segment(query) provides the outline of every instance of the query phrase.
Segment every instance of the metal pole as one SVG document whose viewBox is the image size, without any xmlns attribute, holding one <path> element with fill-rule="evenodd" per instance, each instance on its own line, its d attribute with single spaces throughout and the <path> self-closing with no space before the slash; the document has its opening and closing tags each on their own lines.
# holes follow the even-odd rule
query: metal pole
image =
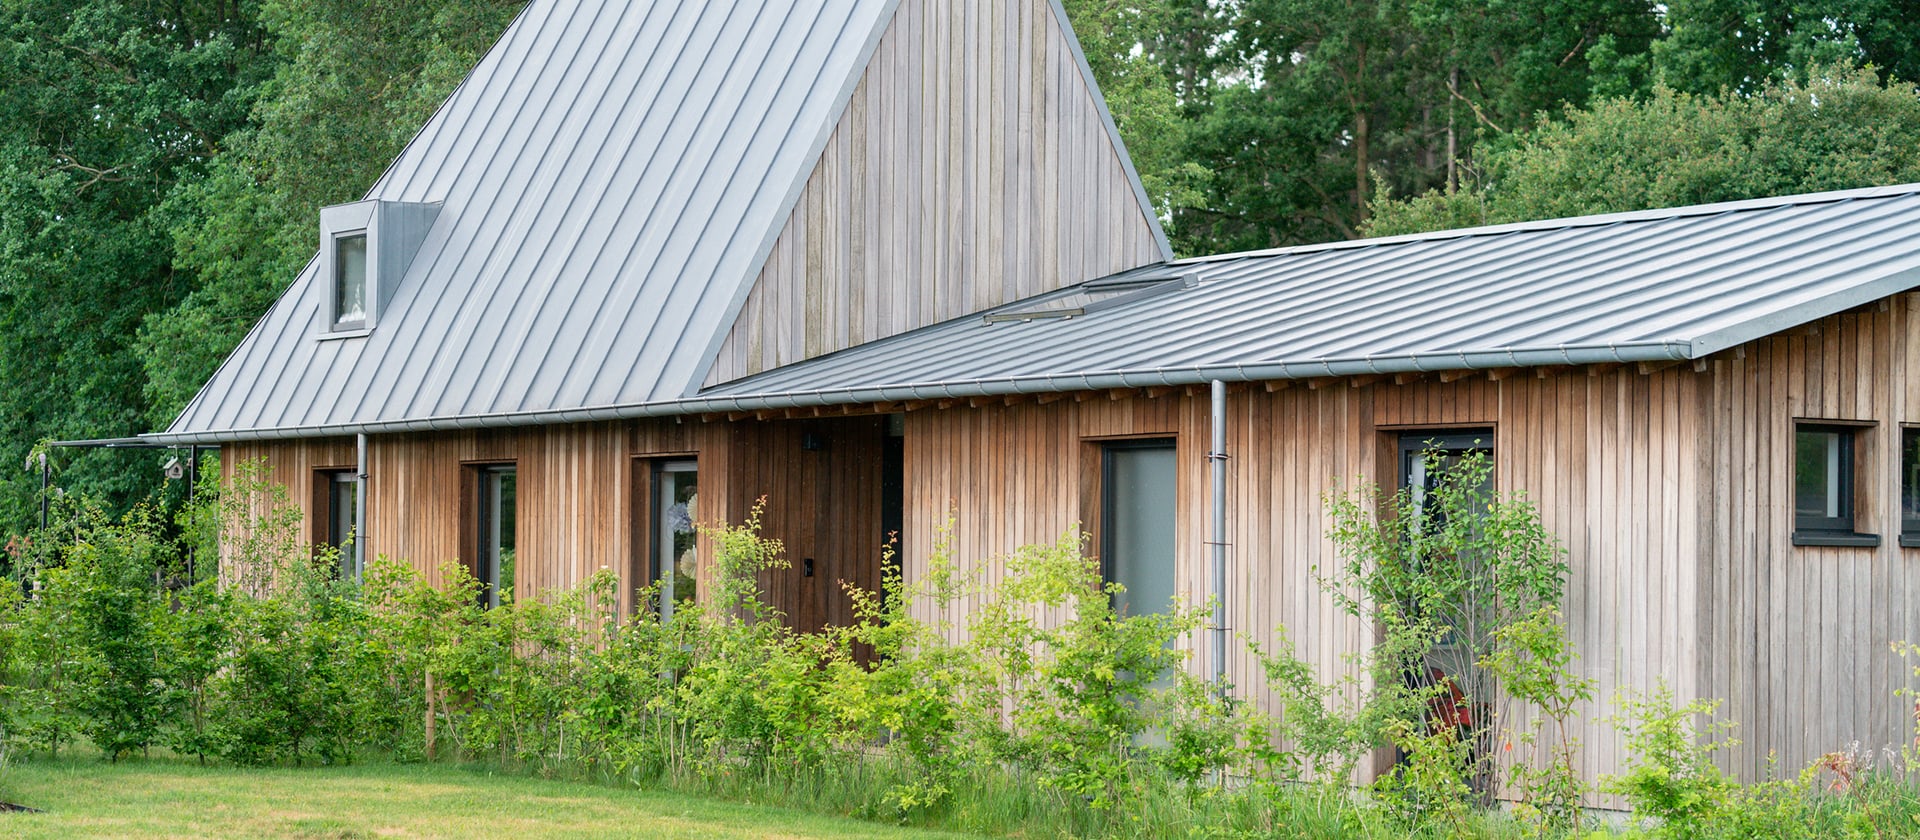
<svg viewBox="0 0 1920 840">
<path fill-rule="evenodd" d="M 195 494 L 197 478 L 198 456 L 198 445 L 189 445 L 188 450 L 189 456 L 186 466 L 186 503 L 189 507 L 195 503 Z M 187 582 L 189 586 L 196 582 L 196 565 L 195 548 L 192 542 L 188 541 L 186 554 L 187 576 Z"/>
<path fill-rule="evenodd" d="M 1228 637 L 1226 615 L 1226 551 L 1227 547 L 1226 502 L 1226 383 L 1214 379 L 1211 383 L 1211 446 L 1208 456 L 1211 474 L 1211 538 L 1209 542 L 1212 564 L 1212 593 L 1214 597 L 1213 628 L 1213 678 L 1217 689 L 1224 699 L 1227 688 L 1226 666 Z"/>
<path fill-rule="evenodd" d="M 366 518 L 368 471 L 367 435 L 363 433 L 356 436 L 357 454 L 354 523 L 352 531 L 353 537 L 353 559 L 355 580 L 358 580 L 364 571 L 365 526 Z"/>
<path fill-rule="evenodd" d="M 41 477 L 40 486 L 40 527 L 43 532 L 47 529 L 49 522 L 49 500 L 50 470 L 47 453 L 43 450 L 38 454 Z"/>
</svg>

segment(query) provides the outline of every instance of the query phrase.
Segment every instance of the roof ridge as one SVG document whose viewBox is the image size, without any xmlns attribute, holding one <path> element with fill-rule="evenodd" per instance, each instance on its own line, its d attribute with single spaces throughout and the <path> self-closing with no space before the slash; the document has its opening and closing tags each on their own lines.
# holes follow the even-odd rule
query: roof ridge
<svg viewBox="0 0 1920 840">
<path fill-rule="evenodd" d="M 1882 198 L 1920 193 L 1920 183 L 1902 184 L 1828 191 L 1629 211 L 1623 211 L 1440 230 L 1417 233 L 1233 252 L 1173 260 L 1170 265 L 1190 265 L 1241 259 L 1319 253 L 1327 251 L 1518 233 L 1550 231 L 1578 227 L 1593 227 L 1727 213 L 1853 200 Z"/>
</svg>

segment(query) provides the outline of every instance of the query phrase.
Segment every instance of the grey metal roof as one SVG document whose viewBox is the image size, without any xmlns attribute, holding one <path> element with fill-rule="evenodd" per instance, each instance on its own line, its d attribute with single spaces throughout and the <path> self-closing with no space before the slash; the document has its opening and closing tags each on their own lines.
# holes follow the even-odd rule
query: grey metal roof
<svg viewBox="0 0 1920 840">
<path fill-rule="evenodd" d="M 1070 390 L 1514 366 L 1693 359 L 1920 286 L 1920 184 L 1551 221 L 1191 259 L 1141 268 L 733 382 L 690 397 L 523 412 L 223 432 L 225 440 L 576 422 L 721 411 Z M 1036 313 L 1031 321 L 988 319 L 985 314 Z M 1115 289 L 1148 278 L 1164 278 L 1164 286 Z M 185 443 L 207 437 L 166 434 L 148 438 Z"/>
<path fill-rule="evenodd" d="M 1185 275 L 1161 294 L 1139 294 L 1063 318 L 1088 297 L 1076 287 L 994 309 L 1001 316 L 960 319 L 706 390 L 710 404 L 758 407 L 1044 391 L 1516 366 L 1694 359 L 1920 285 L 1920 185 L 1901 186 L 1551 221 L 1191 259 L 1115 276 Z M 1004 315 L 1025 312 L 1043 317 L 1009 321 Z"/>
<path fill-rule="evenodd" d="M 143 437 L 173 443 L 546 423 L 646 412 L 666 413 L 696 392 L 900 0 L 533 0 L 365 197 L 393 202 L 436 203 L 442 207 L 374 329 L 362 337 L 320 339 L 320 260 L 312 261 L 165 433 Z M 1105 128 L 1144 208 L 1151 205 L 1102 100 Z M 1058 0 L 1049 0 L 1090 91 L 1100 93 Z M 1162 252 L 1171 254 L 1156 218 L 1148 214 Z"/>
<path fill-rule="evenodd" d="M 370 199 L 443 205 L 374 330 L 363 337 L 319 339 L 320 277 L 312 262 L 170 428 L 162 439 L 232 440 L 234 430 L 313 429 L 670 400 L 694 391 L 848 100 L 899 0 L 534 0 L 367 194 Z"/>
</svg>

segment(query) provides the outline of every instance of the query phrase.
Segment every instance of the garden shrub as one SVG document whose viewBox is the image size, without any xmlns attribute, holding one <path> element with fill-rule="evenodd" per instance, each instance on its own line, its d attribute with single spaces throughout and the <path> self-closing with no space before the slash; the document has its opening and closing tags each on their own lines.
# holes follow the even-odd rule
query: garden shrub
<svg viewBox="0 0 1920 840">
<path fill-rule="evenodd" d="M 1671 690 L 1662 684 L 1647 694 L 1622 694 L 1615 703 L 1622 711 L 1613 721 L 1623 735 L 1629 756 L 1627 773 L 1602 779 L 1601 790 L 1625 797 L 1635 814 L 1656 819 L 1652 832 L 1657 837 L 1685 840 L 1712 836 L 1712 828 L 1736 786 L 1712 760 L 1712 753 L 1730 745 L 1731 722 L 1711 720 L 1718 702 L 1699 700 L 1677 707 Z M 1704 726 L 1695 722 L 1699 718 L 1708 719 Z"/>
<path fill-rule="evenodd" d="M 243 464 L 236 482 L 183 512 L 180 536 L 149 509 L 114 523 L 64 508 L 57 538 L 37 537 L 30 585 L 0 580 L 0 763 L 21 750 L 52 752 L 82 737 L 111 758 L 161 745 L 185 755 L 249 764 L 445 759 L 734 795 L 879 818 L 1032 836 L 1351 837 L 1576 837 L 1583 830 L 1574 718 L 1594 689 L 1578 675 L 1557 606 L 1565 559 L 1524 501 L 1487 495 L 1470 469 L 1428 497 L 1444 514 L 1440 528 L 1404 529 L 1390 514 L 1407 508 L 1406 498 L 1349 496 L 1330 504 L 1343 561 L 1320 580 L 1350 621 L 1374 627 L 1376 641 L 1329 676 L 1297 655 L 1285 634 L 1254 648 L 1276 707 L 1271 713 L 1229 700 L 1228 688 L 1193 676 L 1184 642 L 1203 626 L 1208 605 L 1170 603 L 1162 612 L 1123 616 L 1078 532 L 983 563 L 1003 573 L 994 586 L 959 572 L 945 530 L 911 582 L 890 562 L 879 592 L 850 589 L 852 624 L 799 635 L 760 596 L 761 574 L 785 566 L 781 545 L 758 532 L 758 509 L 742 524 L 702 523 L 715 563 L 707 604 L 682 606 L 664 623 L 650 608 L 621 614 L 617 578 L 605 569 L 576 587 L 481 608 L 478 583 L 456 562 L 432 576 L 380 557 L 358 583 L 332 579 L 335 558 L 306 544 L 276 489 Z M 1740 787 L 1711 761 L 1728 725 L 1697 723 L 1711 705 L 1676 707 L 1665 689 L 1621 701 L 1630 770 L 1602 788 L 1625 797 L 1655 837 L 1912 837 L 1920 823 L 1906 756 L 1876 764 L 1871 750 L 1836 753 L 1798 773 Z M 1514 704 L 1535 710 L 1524 731 L 1500 733 L 1522 753 L 1509 768 L 1517 822 L 1484 811 L 1488 734 L 1511 718 L 1457 713 Z M 180 572 L 181 545 L 205 546 L 213 530 L 242 567 L 195 582 Z M 1356 769 L 1383 748 L 1398 753 L 1396 768 L 1356 791 Z M 1444 654 L 1463 677 L 1458 683 L 1419 679 Z"/>
<path fill-rule="evenodd" d="M 54 700 L 70 704 L 80 733 L 113 760 L 158 743 L 168 722 L 170 682 L 162 658 L 172 613 L 159 590 L 159 576 L 171 566 L 170 544 L 154 538 L 150 509 L 138 508 L 121 523 L 101 521 L 86 532 L 86 537 L 62 551 L 64 564 L 42 571 L 40 596 L 63 620 L 59 628 L 69 660 L 61 664 L 66 688 Z"/>
</svg>

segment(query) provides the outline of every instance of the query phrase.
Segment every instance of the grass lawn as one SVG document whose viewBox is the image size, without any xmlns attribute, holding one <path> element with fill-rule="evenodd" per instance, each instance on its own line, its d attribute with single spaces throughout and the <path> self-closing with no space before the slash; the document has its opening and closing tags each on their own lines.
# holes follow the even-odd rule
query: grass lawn
<svg viewBox="0 0 1920 840">
<path fill-rule="evenodd" d="M 693 838 L 932 838 L 958 835 L 892 827 L 787 810 L 662 793 L 505 775 L 445 766 L 369 764 L 344 767 L 257 769 L 200 766 L 188 760 L 133 760 L 114 765 L 92 758 L 17 762 L 0 771 L 0 799 L 44 810 L 46 814 L 0 813 L 0 836 L 15 838 L 118 837 L 456 838 L 599 837 Z"/>
</svg>

